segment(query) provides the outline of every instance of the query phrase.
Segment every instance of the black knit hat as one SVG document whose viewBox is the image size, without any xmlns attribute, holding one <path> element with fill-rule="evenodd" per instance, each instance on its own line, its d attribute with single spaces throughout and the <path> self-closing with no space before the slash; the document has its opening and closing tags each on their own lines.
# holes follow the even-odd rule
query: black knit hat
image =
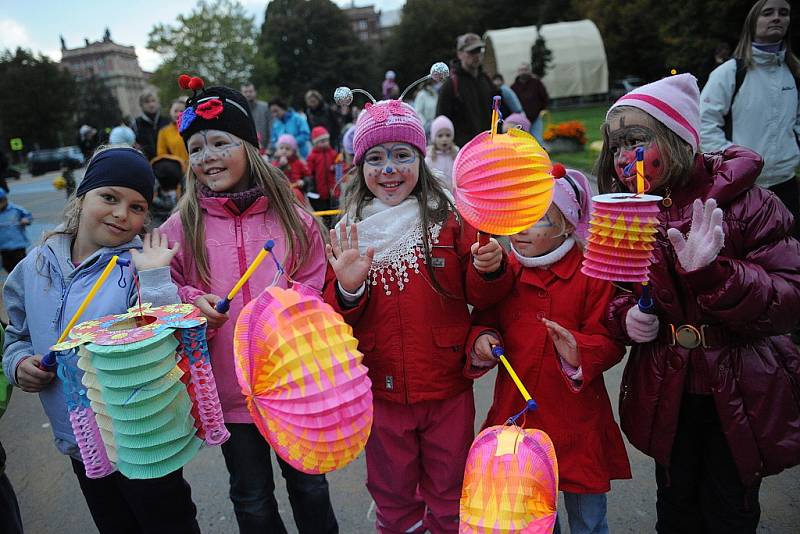
<svg viewBox="0 0 800 534">
<path fill-rule="evenodd" d="M 184 89 L 192 89 L 195 93 L 186 101 L 186 108 L 179 118 L 178 123 L 178 128 L 186 144 L 193 134 L 203 130 L 212 129 L 228 132 L 250 143 L 255 147 L 259 146 L 255 125 L 247 100 L 239 91 L 223 86 L 216 86 L 204 90 L 204 83 L 200 78 L 184 75 L 179 76 L 179 85 Z"/>
</svg>

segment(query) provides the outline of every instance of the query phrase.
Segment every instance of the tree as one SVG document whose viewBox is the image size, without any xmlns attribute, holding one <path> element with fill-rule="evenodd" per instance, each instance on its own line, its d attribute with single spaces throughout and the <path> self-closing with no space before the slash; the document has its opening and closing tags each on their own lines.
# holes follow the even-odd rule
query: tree
<svg viewBox="0 0 800 534">
<path fill-rule="evenodd" d="M 222 84 L 236 88 L 250 79 L 256 52 L 256 30 L 253 17 L 248 16 L 242 5 L 231 0 L 200 0 L 194 10 L 187 16 L 179 15 L 175 26 L 156 24 L 149 34 L 147 48 L 161 55 L 165 59 L 152 75 L 151 82 L 159 89 L 162 103 L 176 98 L 180 92 L 176 81 L 179 74 L 184 73 L 203 78 L 207 86 Z"/>
<path fill-rule="evenodd" d="M 274 0 L 268 4 L 258 43 L 258 55 L 261 59 L 254 77 L 263 84 L 269 86 L 281 96 L 286 97 L 296 106 L 302 106 L 303 96 L 308 89 L 317 89 L 329 100 L 336 86 L 346 85 L 356 88 L 363 87 L 369 82 L 375 71 L 372 50 L 357 39 L 347 17 L 336 4 L 328 0 Z"/>
<path fill-rule="evenodd" d="M 541 25 L 537 29 L 537 37 L 531 48 L 531 70 L 537 77 L 542 78 L 545 76 L 552 62 L 552 52 L 546 45 L 545 40 L 541 34 Z"/>
<path fill-rule="evenodd" d="M 117 100 L 101 78 L 92 75 L 78 83 L 77 104 L 78 123 L 91 125 L 101 131 L 108 127 L 114 127 L 120 123 L 122 116 Z"/>
<path fill-rule="evenodd" d="M 17 137 L 21 138 L 26 147 L 55 147 L 72 141 L 74 132 L 70 132 L 76 108 L 76 85 L 70 73 L 43 55 L 36 56 L 30 51 L 17 48 L 15 52 L 6 49 L 0 56 L 0 136 L 6 140 Z"/>
</svg>

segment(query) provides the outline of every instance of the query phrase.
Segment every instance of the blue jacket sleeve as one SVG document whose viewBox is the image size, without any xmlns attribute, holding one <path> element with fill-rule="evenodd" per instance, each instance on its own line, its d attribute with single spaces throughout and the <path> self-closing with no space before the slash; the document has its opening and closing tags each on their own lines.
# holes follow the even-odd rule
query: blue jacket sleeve
<svg viewBox="0 0 800 534">
<path fill-rule="evenodd" d="M 22 360 L 33 355 L 34 351 L 28 326 L 24 297 L 24 285 L 26 264 L 32 260 L 32 255 L 29 255 L 10 273 L 3 288 L 3 298 L 10 324 L 6 327 L 2 361 L 4 373 L 10 383 L 18 386 L 16 379 L 16 368 Z"/>
</svg>

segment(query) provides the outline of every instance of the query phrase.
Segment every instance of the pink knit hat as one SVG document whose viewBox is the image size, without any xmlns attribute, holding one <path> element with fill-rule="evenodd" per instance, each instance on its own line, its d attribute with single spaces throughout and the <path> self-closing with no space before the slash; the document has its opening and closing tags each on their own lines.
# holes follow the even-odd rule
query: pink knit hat
<svg viewBox="0 0 800 534">
<path fill-rule="evenodd" d="M 296 140 L 294 136 L 290 134 L 284 134 L 279 136 L 277 141 L 276 146 L 283 144 L 287 145 L 291 147 L 296 151 L 298 150 L 298 145 Z"/>
<path fill-rule="evenodd" d="M 588 237 L 589 224 L 592 205 L 591 199 L 592 191 L 588 180 L 585 175 L 576 170 L 568 169 L 565 176 L 555 179 L 553 201 L 565 218 L 575 229 L 575 234 L 581 241 L 585 241 Z"/>
<path fill-rule="evenodd" d="M 366 151 L 377 145 L 387 142 L 400 142 L 407 143 L 418 149 L 424 154 L 426 150 L 426 138 L 424 129 L 420 120 L 414 109 L 409 105 L 399 100 L 384 100 L 373 104 L 368 103 L 364 108 L 366 112 L 360 116 L 355 126 L 354 143 L 355 154 L 354 159 L 355 164 L 361 164 Z"/>
<path fill-rule="evenodd" d="M 524 131 L 529 132 L 531 128 L 531 122 L 524 113 L 514 113 L 507 116 L 504 122 L 507 124 L 511 123 L 521 125 Z"/>
<path fill-rule="evenodd" d="M 451 120 L 447 116 L 441 115 L 435 118 L 432 122 L 430 128 L 430 134 L 431 138 L 435 138 L 436 135 L 440 130 L 445 129 L 449 130 L 450 132 L 454 134 L 454 126 Z"/>
<path fill-rule="evenodd" d="M 699 91 L 696 78 L 690 74 L 680 74 L 667 77 L 655 82 L 642 86 L 619 98 L 609 110 L 619 106 L 628 106 L 637 108 L 645 112 L 657 120 L 689 144 L 696 154 L 700 140 L 699 133 L 700 120 L 699 105 Z"/>
</svg>

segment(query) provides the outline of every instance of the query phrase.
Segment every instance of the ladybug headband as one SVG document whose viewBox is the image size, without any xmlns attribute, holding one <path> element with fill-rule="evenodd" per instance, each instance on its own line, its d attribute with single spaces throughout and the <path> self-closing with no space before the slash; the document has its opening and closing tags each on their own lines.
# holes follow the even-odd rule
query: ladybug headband
<svg viewBox="0 0 800 534">
<path fill-rule="evenodd" d="M 239 91 L 223 86 L 217 86 L 206 89 L 203 79 L 182 74 L 178 79 L 179 86 L 183 89 L 193 91 L 192 96 L 187 100 L 186 108 L 178 118 L 178 129 L 185 143 L 195 133 L 205 130 L 218 130 L 230 133 L 250 143 L 255 147 L 259 146 L 254 122 L 246 99 Z"/>
</svg>

